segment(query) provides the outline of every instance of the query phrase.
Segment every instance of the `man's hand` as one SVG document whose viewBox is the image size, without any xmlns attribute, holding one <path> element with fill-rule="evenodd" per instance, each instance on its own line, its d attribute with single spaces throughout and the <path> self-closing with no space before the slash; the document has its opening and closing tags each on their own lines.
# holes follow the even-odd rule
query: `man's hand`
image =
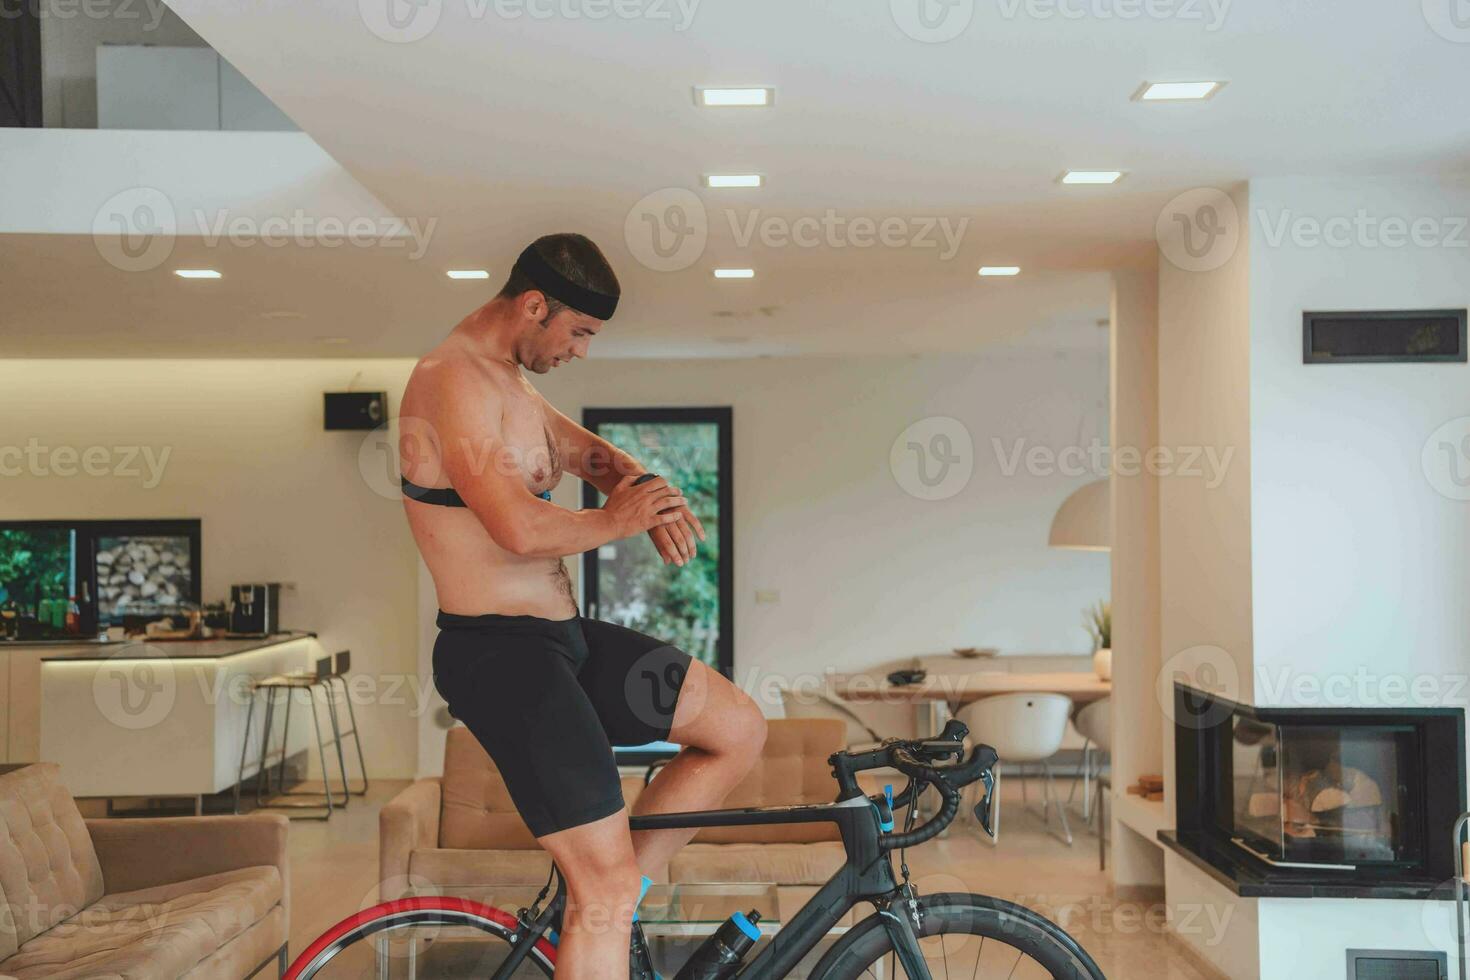
<svg viewBox="0 0 1470 980">
<path fill-rule="evenodd" d="M 676 516 L 676 520 L 670 524 L 653 527 L 648 532 L 650 538 L 665 564 L 674 564 L 681 567 L 694 559 L 697 547 L 696 540 L 703 541 L 708 538 L 702 524 L 689 507 L 681 491 L 674 490 L 679 496 L 680 505 L 671 512 Z"/>
<path fill-rule="evenodd" d="M 602 509 L 612 520 L 619 537 L 628 537 L 643 531 L 653 531 L 681 520 L 681 510 L 687 510 L 682 494 L 661 477 L 654 477 L 635 484 L 636 476 L 626 476 L 614 486 Z"/>
</svg>

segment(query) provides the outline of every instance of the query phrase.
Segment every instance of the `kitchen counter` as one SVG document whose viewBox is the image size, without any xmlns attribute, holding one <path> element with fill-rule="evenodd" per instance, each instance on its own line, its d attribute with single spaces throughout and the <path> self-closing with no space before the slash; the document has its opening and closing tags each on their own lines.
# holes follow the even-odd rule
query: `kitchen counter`
<svg viewBox="0 0 1470 980">
<path fill-rule="evenodd" d="M 287 631 L 266 637 L 163 641 L 149 640 L 141 638 L 122 641 L 22 641 L 0 644 L 0 649 L 9 646 L 40 648 L 42 662 L 66 660 L 133 660 L 156 659 L 185 660 L 215 660 L 252 652 L 316 635 L 306 631 Z"/>
<path fill-rule="evenodd" d="M 263 698 L 253 688 L 262 677 L 307 669 L 329 654 L 311 632 L 294 632 L 267 637 L 192 641 L 90 643 L 18 650 L 9 658 L 13 679 L 17 660 L 35 658 L 39 676 L 38 752 L 29 756 L 59 763 L 68 788 L 78 797 L 168 796 L 199 797 L 221 792 L 237 782 L 243 752 L 247 779 L 259 766 Z M 313 744 L 309 731 L 312 712 L 303 710 L 291 715 L 290 750 L 298 752 Z M 255 706 L 250 744 L 245 744 L 246 721 Z M 11 761 L 31 761 L 18 753 L 13 739 Z M 275 745 L 280 743 L 282 718 L 278 716 Z"/>
</svg>

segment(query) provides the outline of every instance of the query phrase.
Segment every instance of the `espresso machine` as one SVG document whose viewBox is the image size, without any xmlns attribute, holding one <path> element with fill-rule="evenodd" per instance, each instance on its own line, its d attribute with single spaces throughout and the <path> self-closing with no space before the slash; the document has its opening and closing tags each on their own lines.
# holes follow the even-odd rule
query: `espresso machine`
<svg viewBox="0 0 1470 980">
<path fill-rule="evenodd" d="M 232 584 L 230 596 L 230 633 L 265 636 L 279 632 L 279 607 L 280 583 Z"/>
</svg>

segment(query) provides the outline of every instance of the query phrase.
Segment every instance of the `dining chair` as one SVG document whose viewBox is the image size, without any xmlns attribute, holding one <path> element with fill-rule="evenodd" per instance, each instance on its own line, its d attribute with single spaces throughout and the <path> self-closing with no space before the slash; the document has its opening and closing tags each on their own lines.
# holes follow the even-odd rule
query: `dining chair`
<svg viewBox="0 0 1470 980">
<path fill-rule="evenodd" d="M 1082 766 L 1073 779 L 1067 800 L 1068 806 L 1072 804 L 1079 780 L 1083 786 L 1081 814 L 1085 822 L 1090 819 L 1095 795 L 1092 791 L 1092 782 L 1100 777 L 1103 769 L 1102 757 L 1110 755 L 1111 747 L 1111 697 L 1095 701 L 1079 709 L 1073 719 L 1074 726 L 1084 739 Z"/>
<path fill-rule="evenodd" d="M 1050 813 L 1054 809 L 1059 819 L 1061 831 L 1058 838 L 1070 846 L 1073 840 L 1066 814 L 1055 791 L 1050 762 L 1062 745 L 1072 707 L 1071 698 L 1053 693 L 1016 693 L 983 698 L 959 709 L 954 716 L 967 725 L 971 741 L 994 746 L 1003 764 L 1021 767 L 1030 764 L 1040 764 L 1042 773 L 1042 805 L 1040 813 L 1043 823 L 1050 825 Z M 995 793 L 992 822 L 995 832 L 992 839 L 999 843 L 999 793 Z M 1020 773 L 1024 808 L 1030 809 L 1023 768 Z"/>
</svg>

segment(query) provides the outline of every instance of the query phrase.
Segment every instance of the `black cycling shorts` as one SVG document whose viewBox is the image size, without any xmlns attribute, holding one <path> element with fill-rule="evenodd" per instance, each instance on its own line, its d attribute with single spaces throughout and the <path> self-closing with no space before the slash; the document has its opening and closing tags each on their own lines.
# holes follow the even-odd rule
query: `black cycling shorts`
<svg viewBox="0 0 1470 980">
<path fill-rule="evenodd" d="M 577 617 L 561 621 L 521 615 L 455 615 L 440 611 L 437 621 L 440 631 L 432 654 L 435 685 L 454 716 L 465 724 L 493 759 L 523 820 L 537 838 L 617 813 L 624 803 L 612 745 L 640 745 L 668 738 L 679 693 L 692 658 L 677 648 L 618 625 Z"/>
</svg>

